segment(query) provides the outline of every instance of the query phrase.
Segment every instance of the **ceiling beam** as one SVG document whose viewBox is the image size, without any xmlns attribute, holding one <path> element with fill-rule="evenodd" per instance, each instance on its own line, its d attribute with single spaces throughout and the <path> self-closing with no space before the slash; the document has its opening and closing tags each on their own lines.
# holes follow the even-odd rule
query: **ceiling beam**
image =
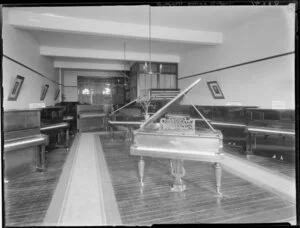
<svg viewBox="0 0 300 228">
<path fill-rule="evenodd" d="M 122 51 L 95 50 L 87 49 L 68 48 L 58 47 L 44 46 L 40 46 L 40 53 L 42 56 L 57 57 L 80 58 L 90 59 L 113 60 L 124 60 L 124 52 Z M 180 55 L 162 54 L 151 53 L 151 61 L 156 62 L 167 62 L 180 63 Z M 129 52 L 129 50 L 126 54 L 126 61 L 149 61 L 149 52 Z"/>
<path fill-rule="evenodd" d="M 68 61 L 54 60 L 54 66 L 55 68 L 72 69 L 80 69 L 99 70 L 105 70 L 122 71 L 126 71 L 130 70 L 130 67 L 128 63 L 103 63 L 99 62 L 99 63 L 79 61 Z"/>
<path fill-rule="evenodd" d="M 36 13 L 18 10 L 10 10 L 8 13 L 8 23 L 13 26 L 26 29 L 50 31 L 63 32 L 69 32 L 82 34 L 86 34 L 128 38 L 145 39 L 149 40 L 149 25 L 145 25 L 110 21 L 80 18 L 61 16 L 50 14 L 40 13 Z M 223 41 L 223 34 L 219 32 L 173 28 L 151 25 L 151 39 L 161 41 L 186 43 L 205 44 L 212 45 L 221 44 Z"/>
</svg>

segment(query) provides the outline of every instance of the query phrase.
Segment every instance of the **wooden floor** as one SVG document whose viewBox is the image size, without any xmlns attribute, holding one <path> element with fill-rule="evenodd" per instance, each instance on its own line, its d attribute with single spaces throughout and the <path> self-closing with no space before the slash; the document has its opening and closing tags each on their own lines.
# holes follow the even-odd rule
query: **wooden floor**
<svg viewBox="0 0 300 228">
<path fill-rule="evenodd" d="M 240 147 L 234 147 L 226 145 L 224 145 L 224 151 L 226 152 L 242 158 L 260 166 L 270 169 L 272 172 L 283 175 L 287 176 L 287 177 L 295 179 L 296 171 L 295 162 L 293 161 L 281 160 L 277 158 L 272 158 L 273 153 L 256 152 L 255 154 L 249 155 L 248 156 L 242 153 L 242 148 Z"/>
<path fill-rule="evenodd" d="M 221 200 L 216 197 L 214 171 L 210 163 L 190 161 L 185 161 L 186 175 L 183 179 L 187 186 L 187 190 L 182 193 L 170 192 L 170 185 L 173 180 L 168 168 L 169 164 L 167 159 L 159 159 L 145 158 L 146 165 L 145 172 L 145 185 L 142 189 L 138 181 L 137 166 L 137 157 L 129 156 L 129 143 L 127 143 L 121 138 L 116 137 L 115 142 L 111 142 L 108 136 L 100 136 L 107 163 L 120 213 L 123 224 L 128 225 L 147 225 L 165 223 L 251 223 L 290 222 L 295 223 L 296 219 L 296 212 L 295 205 L 272 193 L 232 174 L 223 170 L 222 181 L 222 189 L 223 197 Z"/>
<path fill-rule="evenodd" d="M 34 171 L 17 177 L 12 179 L 7 183 L 4 184 L 4 201 L 5 205 L 4 209 L 5 217 L 5 226 L 38 226 L 42 224 L 44 217 L 46 213 L 61 173 L 65 161 L 68 154 L 64 148 L 59 148 L 57 149 L 52 149 L 46 154 L 47 166 L 47 170 L 43 173 Z"/>
<path fill-rule="evenodd" d="M 182 193 L 170 192 L 169 185 L 173 180 L 169 172 L 167 160 L 146 158 L 145 185 L 142 189 L 138 183 L 137 166 L 137 158 L 129 155 L 129 144 L 123 140 L 123 134 L 116 134 L 117 141 L 111 142 L 108 136 L 100 136 L 105 156 L 123 224 L 130 224 L 147 225 L 157 223 L 221 223 L 286 222 L 295 223 L 295 205 L 274 194 L 233 175 L 223 170 L 222 183 L 222 190 L 224 197 L 220 200 L 216 197 L 215 188 L 214 170 L 209 163 L 185 161 L 186 175 L 184 179 L 188 189 Z M 33 172 L 14 179 L 4 185 L 5 221 L 5 226 L 38 226 L 42 224 L 44 218 L 67 156 L 63 149 L 56 149 L 47 153 L 48 169 L 44 174 Z"/>
</svg>

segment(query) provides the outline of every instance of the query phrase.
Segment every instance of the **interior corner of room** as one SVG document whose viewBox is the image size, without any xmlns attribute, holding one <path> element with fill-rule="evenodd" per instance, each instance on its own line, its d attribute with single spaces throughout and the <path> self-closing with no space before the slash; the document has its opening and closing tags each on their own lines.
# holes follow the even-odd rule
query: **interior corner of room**
<svg viewBox="0 0 300 228">
<path fill-rule="evenodd" d="M 3 147 L 5 222 L 7 226 L 50 225 L 142 225 L 172 223 L 260 223 L 284 222 L 296 224 L 296 179 L 295 102 L 295 4 L 275 4 L 268 5 L 258 2 L 251 2 L 256 5 L 183 5 L 166 6 L 132 5 L 12 7 L 8 5 L 2 7 L 3 24 L 2 28 L 3 50 Z"/>
</svg>

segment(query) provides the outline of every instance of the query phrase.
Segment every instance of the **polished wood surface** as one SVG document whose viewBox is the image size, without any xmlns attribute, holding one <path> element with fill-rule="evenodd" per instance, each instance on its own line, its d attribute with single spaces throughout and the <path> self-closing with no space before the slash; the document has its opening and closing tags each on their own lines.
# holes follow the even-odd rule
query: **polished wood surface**
<svg viewBox="0 0 300 228">
<path fill-rule="evenodd" d="M 226 145 L 224 145 L 224 152 L 229 153 L 233 155 L 241 158 L 253 163 L 254 164 L 268 169 L 273 173 L 274 173 L 287 176 L 287 177 L 295 179 L 296 173 L 295 160 L 286 160 L 288 159 L 281 160 L 280 157 L 273 158 L 272 156 L 273 154 L 268 151 L 257 154 L 248 155 L 242 154 L 242 150 L 244 150 L 240 147 L 234 147 Z"/>
<path fill-rule="evenodd" d="M 20 175 L 12 179 L 7 183 L 4 184 L 4 206 L 5 226 L 37 226 L 41 225 L 51 200 L 54 191 L 59 178 L 66 158 L 68 154 L 61 148 L 46 153 L 47 168 L 44 173 L 32 172 Z"/>
<path fill-rule="evenodd" d="M 215 184 L 213 168 L 211 163 L 195 161 L 185 161 L 186 175 L 182 180 L 190 186 L 185 192 L 171 192 L 169 185 L 174 181 L 170 174 L 169 163 L 169 159 L 163 159 L 144 157 L 147 167 L 145 170 L 144 187 L 138 182 L 137 157 L 129 155 L 129 144 L 125 142 L 123 138 L 115 139 L 112 143 L 109 136 L 101 136 L 101 140 L 106 160 L 110 174 L 123 224 L 140 225 L 147 225 L 159 223 L 245 223 L 287 221 L 291 221 L 295 222 L 295 204 L 291 203 L 276 195 L 261 188 L 228 172 L 224 171 L 222 175 L 222 188 L 223 198 L 217 198 L 215 192 Z"/>
</svg>

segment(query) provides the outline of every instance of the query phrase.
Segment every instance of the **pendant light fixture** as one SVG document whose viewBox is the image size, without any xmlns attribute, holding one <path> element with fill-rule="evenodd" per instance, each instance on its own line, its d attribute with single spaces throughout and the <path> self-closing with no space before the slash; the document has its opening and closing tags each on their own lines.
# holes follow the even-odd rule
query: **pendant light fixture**
<svg viewBox="0 0 300 228">
<path fill-rule="evenodd" d="M 128 77 L 125 72 L 126 72 L 126 44 L 124 40 L 124 75 L 123 73 L 124 79 L 124 86 L 126 90 L 128 85 L 127 81 Z"/>
<path fill-rule="evenodd" d="M 149 4 L 149 69 L 148 74 L 152 75 L 150 74 L 152 74 L 151 61 L 151 50 L 152 52 L 151 47 L 151 7 Z"/>
<path fill-rule="evenodd" d="M 151 59 L 151 7 L 149 4 L 149 45 L 148 43 L 149 47 L 149 65 L 146 60 L 144 66 L 145 67 L 143 67 L 146 74 L 152 75 Z"/>
<path fill-rule="evenodd" d="M 151 47 L 151 7 L 149 4 L 149 67 L 148 74 L 152 75 L 150 74 L 152 74 L 151 61 L 151 50 L 152 52 Z"/>
</svg>

